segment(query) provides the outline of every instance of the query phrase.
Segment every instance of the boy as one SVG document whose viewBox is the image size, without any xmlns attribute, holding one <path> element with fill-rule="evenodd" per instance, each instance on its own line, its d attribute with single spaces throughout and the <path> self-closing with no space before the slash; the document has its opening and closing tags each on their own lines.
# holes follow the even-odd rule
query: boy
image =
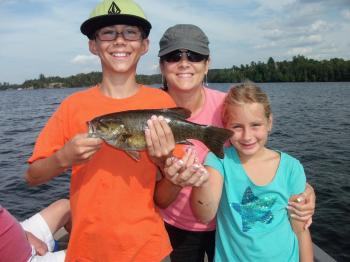
<svg viewBox="0 0 350 262">
<path fill-rule="evenodd" d="M 141 152 L 141 161 L 137 162 L 124 152 L 110 147 L 97 138 L 88 138 L 86 122 L 97 116 L 118 111 L 137 109 L 174 107 L 175 105 L 171 98 L 163 91 L 137 84 L 135 78 L 138 59 L 148 51 L 149 43 L 148 37 L 151 27 L 140 7 L 131 0 L 105 0 L 96 6 L 89 19 L 82 24 L 81 30 L 89 39 L 89 50 L 100 58 L 103 78 L 100 84 L 72 95 L 63 101 L 39 135 L 32 156 L 28 161 L 30 165 L 26 173 L 27 182 L 34 185 L 46 182 L 72 166 L 70 197 L 73 225 L 65 261 L 160 261 L 170 253 L 171 247 L 162 220 L 154 206 L 153 195 L 156 177 L 156 167 L 145 152 Z"/>
</svg>

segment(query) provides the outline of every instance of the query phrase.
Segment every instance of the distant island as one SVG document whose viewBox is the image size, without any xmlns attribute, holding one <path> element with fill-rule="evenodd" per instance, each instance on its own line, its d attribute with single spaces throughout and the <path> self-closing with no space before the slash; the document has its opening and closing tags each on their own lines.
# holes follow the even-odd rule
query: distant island
<svg viewBox="0 0 350 262">
<path fill-rule="evenodd" d="M 252 62 L 246 65 L 232 66 L 232 68 L 218 69 L 210 69 L 208 73 L 208 83 L 234 83 L 241 82 L 248 79 L 257 83 L 266 82 L 342 82 L 350 81 L 350 60 L 346 60 L 339 58 L 333 58 L 329 60 L 318 61 L 313 59 L 309 59 L 300 55 L 295 57 L 290 61 L 275 62 L 271 56 L 266 63 L 260 62 Z M 27 80 L 20 84 L 0 83 L 0 90 L 15 89 L 61 88 L 93 86 L 101 81 L 102 76 L 101 72 L 93 72 L 85 74 L 78 74 L 64 78 L 56 76 L 45 77 L 42 73 L 38 79 Z M 161 74 L 154 74 L 152 75 L 137 75 L 137 79 L 139 83 L 150 84 L 157 84 L 161 83 Z"/>
</svg>

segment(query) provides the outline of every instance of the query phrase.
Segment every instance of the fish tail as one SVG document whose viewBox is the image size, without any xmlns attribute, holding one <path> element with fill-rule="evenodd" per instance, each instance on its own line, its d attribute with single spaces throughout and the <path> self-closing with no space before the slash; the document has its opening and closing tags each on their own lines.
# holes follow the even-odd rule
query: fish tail
<svg viewBox="0 0 350 262">
<path fill-rule="evenodd" d="M 217 156 L 223 160 L 224 156 L 223 147 L 225 143 L 232 135 L 232 131 L 229 130 L 224 128 L 220 128 L 212 126 L 207 126 L 204 134 L 203 141 L 206 144 L 210 151 L 211 151 Z"/>
</svg>

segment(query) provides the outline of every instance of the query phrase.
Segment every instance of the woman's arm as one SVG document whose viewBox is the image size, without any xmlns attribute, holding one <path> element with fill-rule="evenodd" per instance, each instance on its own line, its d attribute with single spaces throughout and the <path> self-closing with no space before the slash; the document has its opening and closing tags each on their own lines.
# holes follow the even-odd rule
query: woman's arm
<svg viewBox="0 0 350 262">
<path fill-rule="evenodd" d="M 204 182 L 201 186 L 192 188 L 191 196 L 191 206 L 194 214 L 200 221 L 204 223 L 208 223 L 214 219 L 216 215 L 220 200 L 222 192 L 223 184 L 223 178 L 219 172 L 213 168 L 209 167 L 206 167 L 207 171 L 208 171 L 209 175 L 208 181 Z"/>
<path fill-rule="evenodd" d="M 311 225 L 312 221 L 312 217 L 315 211 L 316 196 L 313 187 L 311 186 L 307 183 L 304 192 L 298 195 L 294 195 L 289 199 L 288 206 L 289 213 L 292 218 L 296 220 L 303 221 L 305 229 L 306 229 Z"/>
</svg>

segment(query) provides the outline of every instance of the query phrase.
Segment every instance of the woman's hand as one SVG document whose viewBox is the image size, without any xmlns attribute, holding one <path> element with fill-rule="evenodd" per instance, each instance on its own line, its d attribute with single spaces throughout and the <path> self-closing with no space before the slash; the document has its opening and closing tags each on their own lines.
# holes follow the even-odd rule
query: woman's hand
<svg viewBox="0 0 350 262">
<path fill-rule="evenodd" d="M 304 225 L 305 229 L 309 228 L 312 223 L 312 217 L 315 211 L 316 196 L 315 195 L 314 189 L 308 184 L 307 184 L 304 192 L 298 195 L 293 195 L 289 200 L 287 209 L 289 210 L 290 217 L 298 221 L 302 221 L 306 224 Z"/>
<path fill-rule="evenodd" d="M 168 124 L 166 120 L 163 116 L 153 116 L 147 121 L 148 127 L 145 131 L 145 136 L 148 152 L 149 155 L 153 162 L 161 168 L 164 166 L 165 160 L 171 156 L 173 151 L 175 147 L 175 140 L 171 129 Z"/>
</svg>

